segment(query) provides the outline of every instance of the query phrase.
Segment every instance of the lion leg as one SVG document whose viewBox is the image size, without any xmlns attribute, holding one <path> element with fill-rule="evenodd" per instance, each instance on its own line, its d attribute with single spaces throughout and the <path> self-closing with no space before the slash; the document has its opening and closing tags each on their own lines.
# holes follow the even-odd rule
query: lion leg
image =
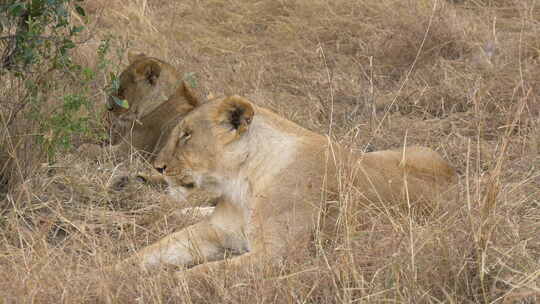
<svg viewBox="0 0 540 304">
<path fill-rule="evenodd" d="M 175 274 L 180 278 L 184 278 L 189 280 L 194 278 L 209 277 L 213 277 L 213 274 L 221 273 L 225 269 L 229 269 L 233 271 L 243 269 L 249 269 L 255 265 L 261 265 L 265 259 L 261 258 L 264 256 L 259 252 L 249 252 L 244 254 L 227 259 L 223 260 L 210 262 L 198 265 L 194 267 L 184 271 L 179 271 Z"/>
<path fill-rule="evenodd" d="M 200 206 L 196 207 L 189 207 L 183 208 L 174 213 L 179 214 L 186 216 L 186 215 L 193 216 L 202 217 L 211 215 L 214 211 L 216 207 L 208 206 Z"/>
<path fill-rule="evenodd" d="M 113 179 L 111 183 L 110 188 L 116 191 L 120 191 L 127 187 L 131 183 L 141 184 L 145 184 L 153 186 L 164 187 L 168 185 L 163 175 L 152 174 L 152 173 L 147 174 L 141 171 L 134 175 L 124 175 L 118 176 Z"/>
<path fill-rule="evenodd" d="M 117 268 L 121 268 L 126 264 L 130 265 L 135 264 L 146 270 L 151 270 L 167 264 L 180 266 L 183 265 L 187 266 L 194 265 L 223 258 L 225 251 L 221 241 L 226 237 L 224 232 L 217 228 L 207 221 L 203 221 L 172 234 L 162 239 L 156 243 L 145 248 L 121 263 Z"/>
<path fill-rule="evenodd" d="M 147 174 L 143 172 L 138 172 L 135 177 L 139 181 L 150 185 L 157 186 L 167 186 L 167 182 L 164 177 L 163 175 L 150 173 Z"/>
<path fill-rule="evenodd" d="M 251 246 L 250 251 L 244 253 L 240 255 L 229 258 L 197 265 L 187 270 L 177 272 L 178 277 L 188 279 L 206 277 L 214 277 L 225 269 L 233 271 L 242 271 L 256 269 L 264 269 L 265 266 L 277 264 L 289 255 L 305 254 L 312 235 L 310 232 L 310 225 L 300 225 L 297 227 L 291 227 L 286 224 L 296 220 L 302 223 L 308 223 L 311 217 L 297 213 L 294 218 L 288 217 L 270 220 L 270 229 L 265 230 L 264 233 L 258 233 L 249 242 Z"/>
</svg>

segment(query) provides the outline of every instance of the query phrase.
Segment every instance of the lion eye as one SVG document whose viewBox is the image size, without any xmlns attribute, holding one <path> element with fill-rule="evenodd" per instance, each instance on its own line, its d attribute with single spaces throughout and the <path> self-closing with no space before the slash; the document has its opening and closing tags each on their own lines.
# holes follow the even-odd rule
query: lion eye
<svg viewBox="0 0 540 304">
<path fill-rule="evenodd" d="M 184 142 L 184 143 L 188 141 L 191 137 L 192 133 L 189 131 L 185 131 L 181 133 L 180 140 Z"/>
</svg>

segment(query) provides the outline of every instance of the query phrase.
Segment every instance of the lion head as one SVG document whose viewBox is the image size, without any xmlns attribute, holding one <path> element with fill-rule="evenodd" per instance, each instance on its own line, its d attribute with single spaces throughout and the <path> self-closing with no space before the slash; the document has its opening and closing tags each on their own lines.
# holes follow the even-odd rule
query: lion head
<svg viewBox="0 0 540 304">
<path fill-rule="evenodd" d="M 164 147 L 158 155 L 154 163 L 154 167 L 165 176 L 173 192 L 185 197 L 190 191 L 195 186 L 219 192 L 218 186 L 222 183 L 223 179 L 236 172 L 249 153 L 242 142 L 244 135 L 248 130 L 255 113 L 254 108 L 248 100 L 238 96 L 233 96 L 224 99 L 214 100 L 202 105 L 186 116 L 172 131 Z"/>
<path fill-rule="evenodd" d="M 111 142 L 113 145 L 119 143 L 122 138 L 136 149 L 148 152 L 153 152 L 158 144 L 159 140 L 167 125 L 176 118 L 183 116 L 200 104 L 200 100 L 195 94 L 190 86 L 180 75 L 174 67 L 164 61 L 141 54 L 128 54 L 129 65 L 120 75 L 116 83 L 112 86 L 114 90 L 107 100 L 106 106 L 109 113 L 112 126 Z"/>
</svg>

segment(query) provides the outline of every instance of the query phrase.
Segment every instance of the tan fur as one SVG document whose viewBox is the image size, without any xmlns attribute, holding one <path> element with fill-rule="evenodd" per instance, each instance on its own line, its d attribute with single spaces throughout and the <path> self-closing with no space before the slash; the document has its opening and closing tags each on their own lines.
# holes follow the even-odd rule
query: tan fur
<svg viewBox="0 0 540 304">
<path fill-rule="evenodd" d="M 164 143 L 164 139 L 178 120 L 201 103 L 201 99 L 183 79 L 180 73 L 171 65 L 158 59 L 146 56 L 145 54 L 128 52 L 129 66 L 120 74 L 118 90 L 109 96 L 106 106 L 108 111 L 105 118 L 111 126 L 111 151 L 117 157 L 124 157 L 136 151 L 151 162 Z M 119 190 L 134 177 L 141 179 L 150 184 L 165 184 L 163 177 L 152 172 L 139 172 L 133 176 L 120 176 L 115 178 L 111 185 L 113 189 Z M 85 155 L 95 157 L 103 153 L 101 147 L 91 144 L 84 144 L 77 150 Z M 127 100 L 129 108 L 125 109 L 117 104 L 113 96 L 120 100 Z"/>
<path fill-rule="evenodd" d="M 175 127 L 155 162 L 155 168 L 164 173 L 171 187 L 187 197 L 191 188 L 183 186 L 194 181 L 196 186 L 218 192 L 225 198 L 219 201 L 213 213 L 203 221 L 173 234 L 145 249 L 129 260 L 149 269 L 165 264 L 188 265 L 202 264 L 189 270 L 186 274 L 199 274 L 211 271 L 223 264 L 241 266 L 266 260 L 273 260 L 282 256 L 292 247 L 304 248 L 315 229 L 335 229 L 335 218 L 330 210 L 341 188 L 348 183 L 350 187 L 345 191 L 354 191 L 357 197 L 367 203 L 397 204 L 408 201 L 413 207 L 420 203 L 430 202 L 446 189 L 455 177 L 454 170 L 435 152 L 428 148 L 413 147 L 392 151 L 382 151 L 363 154 L 354 153 L 332 142 L 326 137 L 307 130 L 241 97 L 235 96 L 204 104 L 189 114 Z M 224 262 L 223 255 L 227 248 L 243 254 Z"/>
<path fill-rule="evenodd" d="M 111 141 L 113 145 L 117 145 L 116 150 L 122 154 L 126 154 L 133 148 L 150 154 L 159 150 L 160 139 L 167 129 L 167 125 L 186 114 L 199 104 L 199 100 L 188 84 L 183 79 L 176 69 L 169 64 L 158 59 L 141 54 L 129 54 L 130 65 L 120 74 L 118 91 L 111 94 L 116 98 L 127 101 L 129 105 L 128 109 L 123 108 L 116 103 L 111 95 L 107 102 L 107 108 L 112 117 L 113 131 Z"/>
</svg>

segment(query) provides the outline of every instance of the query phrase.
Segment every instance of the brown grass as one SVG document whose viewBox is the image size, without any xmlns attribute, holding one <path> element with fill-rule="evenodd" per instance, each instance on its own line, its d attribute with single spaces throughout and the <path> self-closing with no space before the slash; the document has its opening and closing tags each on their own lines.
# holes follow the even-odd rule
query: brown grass
<svg viewBox="0 0 540 304">
<path fill-rule="evenodd" d="M 120 163 L 105 152 L 96 161 L 80 157 L 80 153 L 66 154 L 55 164 L 43 164 L 43 158 L 31 154 L 33 141 L 15 141 L 23 135 L 29 136 L 28 124 L 9 129 L 2 125 L 2 158 L 12 160 L 12 175 L 0 206 L 0 299 L 7 303 L 80 303 L 101 301 L 115 303 L 283 303 L 535 303 L 540 300 L 540 78 L 540 8 L 534 0 L 482 1 L 478 0 L 450 1 L 353 0 L 251 1 L 223 0 L 193 1 L 97 0 L 86 3 L 91 18 L 84 42 L 76 51 L 76 60 L 83 65 L 96 66 L 95 52 L 100 40 L 113 34 L 114 49 L 125 50 L 125 46 L 171 62 L 183 70 L 196 72 L 203 90 L 221 94 L 241 94 L 308 128 L 330 136 L 356 150 L 397 148 L 405 144 L 422 144 L 436 149 L 454 164 L 460 178 L 451 198 L 429 217 L 413 216 L 414 211 L 361 205 L 351 189 L 343 189 L 339 200 L 344 209 L 341 228 L 329 243 L 315 240 L 310 257 L 290 255 L 283 266 L 271 265 L 245 272 L 227 270 L 199 282 L 184 282 L 166 270 L 152 277 L 135 273 L 117 274 L 104 269 L 136 250 L 181 227 L 194 223 L 196 218 L 173 212 L 181 205 L 161 195 L 162 190 L 136 184 L 122 193 L 109 190 L 112 177 L 145 165 L 136 158 Z M 104 105 L 105 74 L 89 84 L 98 108 Z M 11 79 L 2 79 L 1 94 L 16 100 L 25 94 Z M 45 92 L 52 99 L 79 88 L 65 87 Z M 126 60 L 110 54 L 113 63 L 124 67 Z M 2 108 L 3 120 L 10 112 Z"/>
</svg>

